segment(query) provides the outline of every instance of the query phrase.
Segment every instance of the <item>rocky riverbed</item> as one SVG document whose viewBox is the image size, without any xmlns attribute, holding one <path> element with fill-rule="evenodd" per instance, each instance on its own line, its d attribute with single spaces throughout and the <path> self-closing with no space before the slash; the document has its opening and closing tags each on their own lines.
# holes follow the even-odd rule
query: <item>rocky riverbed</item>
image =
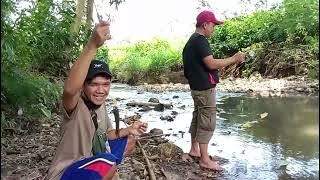
<svg viewBox="0 0 320 180">
<path fill-rule="evenodd" d="M 53 114 L 52 118 L 40 121 L 25 127 L 22 126 L 17 129 L 4 129 L 1 136 L 1 179 L 42 179 L 46 173 L 54 154 L 59 141 L 59 131 L 61 119 L 57 114 Z M 150 138 L 146 140 L 141 140 L 141 144 L 147 155 L 157 179 L 228 179 L 225 177 L 230 177 L 226 172 L 220 173 L 208 172 L 200 169 L 197 162 L 182 151 L 178 146 L 171 142 L 164 137 Z M 258 75 L 254 75 L 249 79 L 236 79 L 232 78 L 222 79 L 217 87 L 217 91 L 237 93 L 247 93 L 248 95 L 269 96 L 308 95 L 318 95 L 319 91 L 319 81 L 300 77 L 291 77 L 280 79 L 265 79 Z M 119 167 L 119 170 L 121 179 L 149 179 L 148 172 L 144 157 L 141 152 L 141 149 L 137 148 L 132 156 L 125 158 L 124 164 Z M 142 94 L 145 92 L 153 92 L 157 93 L 175 91 L 190 91 L 188 84 L 174 83 L 166 84 L 145 84 L 131 88 L 136 89 L 138 94 Z M 223 166 L 229 160 L 215 156 L 214 158 L 219 160 Z M 121 99 L 109 100 L 109 102 L 123 101 Z M 282 179 L 290 177 L 284 172 Z M 139 117 L 128 117 L 127 118 L 139 119 Z"/>
<path fill-rule="evenodd" d="M 319 80 L 315 80 L 304 77 L 294 76 L 278 79 L 273 78 L 271 79 L 266 78 L 262 78 L 260 74 L 256 74 L 248 78 L 234 78 L 232 77 L 220 80 L 220 82 L 217 86 L 217 91 L 227 92 L 234 93 L 247 93 L 251 95 L 272 96 L 277 96 L 300 95 L 318 95 L 319 91 Z M 177 83 L 159 84 L 146 84 L 146 83 L 137 87 L 141 93 L 145 91 L 152 92 L 175 91 L 190 91 L 188 84 Z"/>
</svg>

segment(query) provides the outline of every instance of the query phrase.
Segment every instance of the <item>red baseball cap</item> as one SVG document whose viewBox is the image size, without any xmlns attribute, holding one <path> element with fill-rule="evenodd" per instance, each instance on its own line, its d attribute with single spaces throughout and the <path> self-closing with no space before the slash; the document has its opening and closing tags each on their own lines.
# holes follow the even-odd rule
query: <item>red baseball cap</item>
<svg viewBox="0 0 320 180">
<path fill-rule="evenodd" d="M 211 22 L 217 25 L 223 24 L 223 22 L 216 19 L 215 14 L 214 16 L 213 12 L 209 11 L 205 10 L 207 11 L 201 11 L 203 12 L 199 13 L 196 19 L 197 21 L 197 23 L 201 23 L 201 24 L 205 22 Z"/>
</svg>

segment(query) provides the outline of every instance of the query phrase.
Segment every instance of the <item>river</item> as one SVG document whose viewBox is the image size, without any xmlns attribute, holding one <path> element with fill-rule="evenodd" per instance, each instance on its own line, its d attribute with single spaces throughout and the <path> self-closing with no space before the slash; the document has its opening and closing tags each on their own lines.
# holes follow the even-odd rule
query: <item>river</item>
<svg viewBox="0 0 320 180">
<path fill-rule="evenodd" d="M 318 96 L 263 97 L 255 96 L 249 96 L 245 94 L 237 93 L 227 93 L 217 92 L 217 125 L 214 135 L 209 144 L 209 154 L 218 156 L 227 159 L 228 163 L 223 166 L 227 171 L 230 179 L 319 179 L 319 101 Z M 167 138 L 180 147 L 187 153 L 190 147 L 190 135 L 188 131 L 191 120 L 193 108 L 193 103 L 190 92 L 176 91 L 167 91 L 161 93 L 143 92 L 139 91 L 136 87 L 114 83 L 112 87 L 109 97 L 111 105 L 108 110 L 111 111 L 111 107 L 115 105 L 120 109 L 120 117 L 122 118 L 139 113 L 142 117 L 141 119 L 149 123 L 149 129 L 156 128 L 162 129 L 166 133 L 172 134 Z M 152 110 L 145 112 L 138 112 L 142 108 L 136 107 L 129 107 L 125 104 L 132 101 L 143 102 L 148 102 L 149 98 L 155 98 L 159 99 L 161 103 L 172 103 L 174 109 L 167 109 L 162 112 Z M 175 117 L 173 121 L 160 120 L 160 116 L 168 116 Z M 178 115 L 172 115 L 173 110 Z"/>
</svg>

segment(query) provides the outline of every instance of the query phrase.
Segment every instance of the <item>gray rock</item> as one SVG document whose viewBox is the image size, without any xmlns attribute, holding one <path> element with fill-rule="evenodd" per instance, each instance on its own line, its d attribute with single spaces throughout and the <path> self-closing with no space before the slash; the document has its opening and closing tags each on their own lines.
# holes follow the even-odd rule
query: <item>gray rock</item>
<svg viewBox="0 0 320 180">
<path fill-rule="evenodd" d="M 160 118 L 161 120 L 165 120 L 169 121 L 169 122 L 174 120 L 174 118 L 170 116 L 161 116 Z"/>
<path fill-rule="evenodd" d="M 177 111 L 173 111 L 172 110 L 171 115 L 177 115 L 179 113 Z"/>
<path fill-rule="evenodd" d="M 148 102 L 159 103 L 160 103 L 159 99 L 155 98 L 150 98 Z"/>
<path fill-rule="evenodd" d="M 154 108 L 155 111 L 163 112 L 165 108 L 166 107 L 162 104 L 157 104 Z"/>
<path fill-rule="evenodd" d="M 163 130 L 156 128 L 154 128 L 150 130 L 150 134 L 154 135 L 163 134 Z"/>
<path fill-rule="evenodd" d="M 138 111 L 141 112 L 146 112 L 152 110 L 150 109 L 153 109 L 148 106 L 142 106 L 140 110 Z"/>
</svg>

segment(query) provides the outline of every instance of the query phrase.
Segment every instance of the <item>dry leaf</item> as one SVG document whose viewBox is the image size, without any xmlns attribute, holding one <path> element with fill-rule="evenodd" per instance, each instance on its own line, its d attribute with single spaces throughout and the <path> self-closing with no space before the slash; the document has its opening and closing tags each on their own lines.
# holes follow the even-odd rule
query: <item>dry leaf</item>
<svg viewBox="0 0 320 180">
<path fill-rule="evenodd" d="M 268 116 L 268 113 L 266 112 L 261 114 L 260 115 L 261 120 L 262 119 Z"/>
<path fill-rule="evenodd" d="M 23 115 L 23 111 L 22 108 L 19 108 L 18 113 L 17 111 L 18 116 L 19 116 Z"/>
</svg>

